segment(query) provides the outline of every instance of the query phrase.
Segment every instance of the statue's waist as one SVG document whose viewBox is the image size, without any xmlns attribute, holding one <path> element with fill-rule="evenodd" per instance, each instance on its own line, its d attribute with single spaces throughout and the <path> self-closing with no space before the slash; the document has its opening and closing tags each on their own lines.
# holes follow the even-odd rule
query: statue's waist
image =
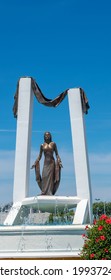
<svg viewBox="0 0 111 280">
<path fill-rule="evenodd" d="M 54 157 L 51 155 L 46 155 L 45 158 L 45 163 L 50 163 L 54 161 Z"/>
</svg>

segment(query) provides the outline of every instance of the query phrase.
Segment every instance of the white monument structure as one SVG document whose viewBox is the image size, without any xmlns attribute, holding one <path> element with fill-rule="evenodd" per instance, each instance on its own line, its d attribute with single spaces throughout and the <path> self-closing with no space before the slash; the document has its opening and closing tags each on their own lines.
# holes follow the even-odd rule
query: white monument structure
<svg viewBox="0 0 111 280">
<path fill-rule="evenodd" d="M 31 78 L 27 77 L 28 78 L 21 78 L 19 82 L 18 108 L 17 121 L 16 147 L 15 160 L 14 182 L 13 197 L 13 205 L 4 223 L 6 229 L 2 229 L 7 236 L 7 227 L 10 232 L 10 239 L 13 229 L 16 236 L 16 230 L 21 232 L 22 228 L 21 221 L 21 210 L 23 215 L 25 215 L 25 206 L 39 206 L 39 210 L 44 211 L 49 211 L 53 212 L 56 205 L 62 210 L 66 204 L 69 209 L 76 207 L 76 209 L 72 225 L 60 226 L 41 226 L 26 226 L 24 230 L 24 237 L 26 235 L 28 239 L 25 243 L 22 253 L 26 254 L 30 251 L 31 256 L 35 254 L 39 256 L 39 258 L 44 251 L 44 256 L 55 256 L 68 255 L 73 256 L 77 255 L 83 243 L 82 236 L 85 228 L 85 224 L 92 224 L 92 209 L 91 192 L 89 168 L 87 150 L 85 129 L 84 120 L 84 115 L 82 105 L 80 90 L 79 88 L 73 88 L 68 90 L 68 100 L 70 116 L 72 138 L 73 150 L 73 154 L 75 170 L 76 187 L 77 195 L 75 196 L 45 196 L 29 197 L 29 182 L 30 164 L 31 142 L 32 117 L 33 103 L 33 96 L 34 96 L 31 84 Z M 48 232 L 46 236 L 50 236 L 53 240 L 47 250 L 45 249 L 46 245 L 44 245 L 44 232 Z M 37 247 L 36 254 L 32 238 L 33 232 L 37 234 L 37 240 L 35 240 Z M 6 245 L 11 248 L 15 246 L 12 251 L 15 252 L 17 245 Z M 15 243 L 18 244 L 20 236 L 18 234 L 18 242 L 15 236 Z M 18 248 L 18 253 L 22 252 Z M 64 243 L 62 240 L 63 237 Z"/>
</svg>

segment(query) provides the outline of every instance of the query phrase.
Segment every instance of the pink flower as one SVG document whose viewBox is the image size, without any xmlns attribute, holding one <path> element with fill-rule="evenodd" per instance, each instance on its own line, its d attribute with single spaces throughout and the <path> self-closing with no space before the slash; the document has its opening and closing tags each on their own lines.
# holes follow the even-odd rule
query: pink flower
<svg viewBox="0 0 111 280">
<path fill-rule="evenodd" d="M 94 219 L 93 224 L 96 225 L 97 221 L 95 220 Z"/>
<path fill-rule="evenodd" d="M 104 214 L 102 215 L 101 215 L 99 220 L 104 220 L 108 217 Z"/>
<path fill-rule="evenodd" d="M 86 225 L 85 230 L 89 229 L 88 225 Z"/>
<path fill-rule="evenodd" d="M 97 237 L 95 241 L 98 242 L 99 242 L 100 239 L 98 238 Z"/>
<path fill-rule="evenodd" d="M 109 252 L 107 248 L 104 249 L 104 250 L 107 254 Z"/>
<path fill-rule="evenodd" d="M 103 228 L 104 227 L 100 225 L 98 228 L 98 229 L 100 232 Z"/>
<path fill-rule="evenodd" d="M 82 237 L 85 238 L 86 236 L 86 234 L 82 234 Z"/>
<path fill-rule="evenodd" d="M 105 221 L 107 224 L 111 224 L 111 218 L 107 218 L 109 219 L 105 219 L 107 220 Z"/>
<path fill-rule="evenodd" d="M 106 238 L 103 234 L 101 237 L 100 235 L 100 239 L 104 241 Z"/>
<path fill-rule="evenodd" d="M 90 257 L 91 259 L 94 258 L 95 254 L 93 253 L 89 255 L 91 256 Z"/>
</svg>

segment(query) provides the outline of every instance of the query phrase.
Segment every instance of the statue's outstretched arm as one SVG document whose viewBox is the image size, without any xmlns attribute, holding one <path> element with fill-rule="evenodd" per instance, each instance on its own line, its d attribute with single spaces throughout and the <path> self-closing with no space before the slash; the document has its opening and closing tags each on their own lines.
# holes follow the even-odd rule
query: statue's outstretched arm
<svg viewBox="0 0 111 280">
<path fill-rule="evenodd" d="M 41 157 L 42 157 L 43 149 L 43 143 L 40 147 L 40 150 L 39 155 L 36 161 L 40 161 Z"/>
<path fill-rule="evenodd" d="M 32 166 L 31 169 L 32 169 L 36 166 L 37 162 L 39 162 L 42 156 L 43 150 L 43 144 L 42 146 L 41 144 L 40 149 L 39 155 L 35 162 Z"/>
<path fill-rule="evenodd" d="M 54 148 L 57 159 L 58 162 L 60 167 L 64 167 L 62 166 L 62 162 L 60 156 L 59 156 L 56 144 L 54 145 L 55 147 Z"/>
</svg>

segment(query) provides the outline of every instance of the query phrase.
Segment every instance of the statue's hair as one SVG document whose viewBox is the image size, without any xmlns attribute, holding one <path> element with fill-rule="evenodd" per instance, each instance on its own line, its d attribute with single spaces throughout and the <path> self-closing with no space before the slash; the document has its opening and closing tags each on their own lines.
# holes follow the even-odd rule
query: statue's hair
<svg viewBox="0 0 111 280">
<path fill-rule="evenodd" d="M 44 133 L 44 139 L 45 141 L 45 137 L 46 133 L 49 133 L 50 135 L 50 142 L 52 142 L 52 137 L 51 133 L 47 131 Z"/>
</svg>

